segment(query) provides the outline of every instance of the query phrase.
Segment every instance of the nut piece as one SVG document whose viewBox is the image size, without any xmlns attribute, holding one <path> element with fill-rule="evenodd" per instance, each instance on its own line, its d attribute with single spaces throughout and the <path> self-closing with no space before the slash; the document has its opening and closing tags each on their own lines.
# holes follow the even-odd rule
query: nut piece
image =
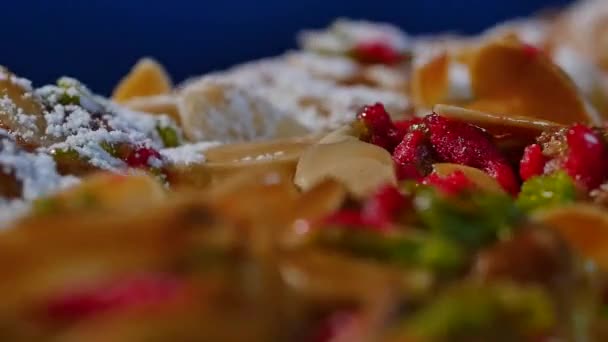
<svg viewBox="0 0 608 342">
<path fill-rule="evenodd" d="M 342 128 L 341 133 L 335 132 L 329 135 L 318 144 L 311 147 L 302 154 L 296 169 L 295 180 L 296 185 L 306 191 L 323 181 L 329 179 L 333 179 L 343 184 L 352 195 L 359 198 L 365 197 L 384 184 L 396 184 L 396 177 L 393 162 L 390 154 L 385 150 L 377 146 L 363 142 L 354 136 L 346 135 L 349 130 Z"/>
<path fill-rule="evenodd" d="M 574 204 L 564 207 L 558 207 L 541 211 L 536 214 L 533 219 L 549 228 L 554 230 L 564 239 L 568 246 L 583 256 L 592 260 L 603 270 L 608 270 L 608 249 L 605 247 L 608 242 L 608 216 L 602 208 L 586 204 Z"/>
<path fill-rule="evenodd" d="M 170 92 L 172 88 L 172 83 L 167 73 L 162 66 L 156 61 L 150 58 L 143 58 L 137 62 L 130 72 L 126 75 L 116 87 L 113 92 L 112 99 L 118 103 L 123 103 L 134 98 L 166 94 Z"/>
<path fill-rule="evenodd" d="M 177 122 L 180 123 L 180 118 L 177 106 L 177 99 L 171 95 L 155 95 L 157 96 L 137 97 L 122 104 L 128 108 L 136 111 L 154 114 L 166 114 Z"/>
<path fill-rule="evenodd" d="M 9 71 L 0 66 L 0 128 L 4 128 L 11 132 L 23 143 L 36 146 L 42 145 L 44 141 L 49 139 L 45 135 L 46 123 L 43 116 L 43 110 L 42 105 L 39 99 L 33 91 L 28 81 L 20 78 L 16 76 Z"/>
<path fill-rule="evenodd" d="M 185 134 L 192 141 L 219 141 L 228 142 L 249 141 L 258 139 L 304 135 L 308 131 L 270 103 L 242 87 L 226 82 L 219 82 L 213 79 L 205 79 L 187 86 L 182 92 L 178 104 L 179 113 Z"/>
</svg>

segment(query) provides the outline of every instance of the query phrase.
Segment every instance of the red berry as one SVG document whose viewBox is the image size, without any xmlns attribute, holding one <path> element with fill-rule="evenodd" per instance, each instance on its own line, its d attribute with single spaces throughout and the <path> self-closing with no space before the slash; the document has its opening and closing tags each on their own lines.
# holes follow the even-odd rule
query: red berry
<svg viewBox="0 0 608 342">
<path fill-rule="evenodd" d="M 185 288 L 185 284 L 179 279 L 165 275 L 147 275 L 122 280 L 101 286 L 87 289 L 80 289 L 60 295 L 47 303 L 46 312 L 51 318 L 60 319 L 76 319 L 85 318 L 95 314 L 116 310 L 126 309 L 138 306 L 161 303 L 178 298 Z"/>
<path fill-rule="evenodd" d="M 486 166 L 483 170 L 489 175 L 495 179 L 506 191 L 512 195 L 517 195 L 520 189 L 520 185 L 511 166 L 507 163 L 500 161 L 489 161 Z"/>
<path fill-rule="evenodd" d="M 399 164 L 395 163 L 395 172 L 398 180 L 402 181 L 403 180 L 415 180 L 419 181 L 425 176 L 414 163 L 406 164 Z"/>
<path fill-rule="evenodd" d="M 419 176 L 423 176 L 429 173 L 434 159 L 434 153 L 429 141 L 424 133 L 419 130 L 415 130 L 406 134 L 400 144 L 395 149 L 392 156 L 397 168 L 397 175 L 400 180 L 411 178 L 418 178 Z"/>
<path fill-rule="evenodd" d="M 523 44 L 523 46 L 522 48 L 525 56 L 531 59 L 533 59 L 539 56 L 542 52 L 543 51 L 539 48 L 533 45 L 529 44 Z"/>
<path fill-rule="evenodd" d="M 357 317 L 356 312 L 344 310 L 340 310 L 332 313 L 323 318 L 316 329 L 314 331 L 310 339 L 306 339 L 311 342 L 329 342 L 341 340 L 348 338 L 352 328 L 354 328 L 357 321 Z"/>
<path fill-rule="evenodd" d="M 589 189 L 594 189 L 603 183 L 608 174 L 608 154 L 605 146 L 601 138 L 590 128 L 581 124 L 576 124 L 569 129 L 566 136 L 569 149 L 564 163 L 564 167 L 567 173 L 573 178 Z"/>
<path fill-rule="evenodd" d="M 352 210 L 340 210 L 331 214 L 324 219 L 322 223 L 325 225 L 332 225 L 344 227 L 351 227 L 355 228 L 368 226 L 370 224 L 366 220 L 362 215 L 360 211 Z"/>
<path fill-rule="evenodd" d="M 429 139 L 439 160 L 446 162 L 456 163 L 482 169 L 495 178 L 508 191 L 513 194 L 517 193 L 519 187 L 517 179 L 505 156 L 499 150 L 488 135 L 481 129 L 471 124 L 442 117 L 436 114 L 431 114 L 424 118 L 424 122 L 429 131 Z"/>
<path fill-rule="evenodd" d="M 393 128 L 393 124 L 391 119 L 383 104 L 377 102 L 376 104 L 365 106 L 361 109 L 357 116 L 358 119 L 362 121 L 369 130 L 373 133 L 384 134 L 388 133 L 389 129 Z"/>
<path fill-rule="evenodd" d="M 435 173 L 431 174 L 424 179 L 422 183 L 428 185 L 432 186 L 436 188 L 444 193 L 448 195 L 455 195 L 459 194 L 468 189 L 472 188 L 472 183 L 462 171 L 456 171 L 444 177 L 442 177 Z"/>
<path fill-rule="evenodd" d="M 369 137 L 368 142 L 370 143 L 380 147 L 390 152 L 394 149 L 394 144 L 393 146 L 392 139 L 387 135 L 373 134 Z"/>
<path fill-rule="evenodd" d="M 159 152 L 153 148 L 147 147 L 140 147 L 133 150 L 126 158 L 126 162 L 130 167 L 137 168 L 146 168 L 150 166 L 149 162 L 151 158 L 155 158 L 161 160 L 162 158 Z"/>
<path fill-rule="evenodd" d="M 409 132 L 413 125 L 419 125 L 423 123 L 423 119 L 421 118 L 411 118 L 413 119 L 406 120 L 402 120 L 394 121 L 393 123 L 396 129 L 402 133 L 404 135 L 408 132 Z"/>
<path fill-rule="evenodd" d="M 403 207 L 406 203 L 406 199 L 396 187 L 391 185 L 387 185 L 382 187 L 369 199 L 365 203 L 362 210 L 362 216 L 364 220 L 371 223 L 376 227 L 381 228 L 390 226 Z"/>
<path fill-rule="evenodd" d="M 520 176 L 524 181 L 535 176 L 543 174 L 545 165 L 547 161 L 547 159 L 543 154 L 541 146 L 537 144 L 533 144 L 526 147 L 522 158 L 520 162 Z"/>
<path fill-rule="evenodd" d="M 382 187 L 364 203 L 361 210 L 340 210 L 326 217 L 322 222 L 326 225 L 333 225 L 342 227 L 357 228 L 366 228 L 380 230 L 385 230 L 390 226 L 403 207 L 406 203 L 406 198 L 401 194 L 397 188 L 391 185 L 387 185 Z"/>
<path fill-rule="evenodd" d="M 400 53 L 387 43 L 383 41 L 372 41 L 368 42 L 362 42 L 356 45 L 353 50 L 353 53 L 356 59 L 363 63 L 382 64 L 392 65 L 399 63 L 402 59 Z"/>
<path fill-rule="evenodd" d="M 363 122 L 368 131 L 367 141 L 392 152 L 397 144 L 399 144 L 405 133 L 395 127 L 390 116 L 381 103 L 377 103 L 373 105 L 363 107 L 356 117 Z"/>
</svg>

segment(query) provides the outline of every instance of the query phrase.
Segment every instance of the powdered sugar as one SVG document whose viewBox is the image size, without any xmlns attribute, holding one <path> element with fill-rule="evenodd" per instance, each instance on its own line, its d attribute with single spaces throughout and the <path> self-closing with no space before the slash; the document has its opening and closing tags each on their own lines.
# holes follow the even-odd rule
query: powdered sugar
<svg viewBox="0 0 608 342">
<path fill-rule="evenodd" d="M 184 89 L 179 106 L 182 122 L 184 126 L 186 135 L 193 141 L 248 141 L 276 136 L 278 124 L 285 115 L 280 109 L 270 104 L 267 100 L 230 78 L 214 77 L 208 77 L 192 83 Z"/>
<path fill-rule="evenodd" d="M 255 156 L 249 156 L 236 160 L 237 161 L 246 161 L 244 162 L 253 161 L 259 161 L 270 160 L 275 159 L 284 155 L 285 155 L 285 151 L 277 151 L 273 153 L 267 153 Z"/>
<path fill-rule="evenodd" d="M 216 73 L 193 82 L 223 82 L 237 85 L 251 96 L 260 98 L 273 108 L 272 112 L 283 112 L 289 117 L 294 119 L 313 132 L 323 132 L 340 126 L 353 120 L 355 113 L 363 106 L 370 103 L 383 102 L 391 114 L 398 116 L 405 112 L 409 105 L 407 97 L 402 93 L 394 90 L 382 89 L 361 85 L 349 86 L 340 84 L 334 80 L 318 78 L 306 70 L 289 62 L 283 56 L 241 65 L 222 73 Z"/>
<path fill-rule="evenodd" d="M 74 182 L 74 177 L 63 177 L 57 173 L 55 161 L 48 155 L 43 153 L 31 153 L 21 150 L 7 132 L 0 129 L 0 161 L 1 171 L 5 174 L 13 176 L 15 181 L 19 183 L 21 187 L 21 197 L 26 200 L 32 200 L 38 197 L 48 194 Z"/>
<path fill-rule="evenodd" d="M 398 28 L 392 25 L 384 23 L 375 23 L 367 21 L 359 21 L 344 19 L 338 19 L 326 30 L 311 30 L 302 32 L 298 38 L 300 45 L 307 50 L 318 51 L 328 53 L 345 53 L 351 50 L 353 46 L 362 43 L 379 41 L 387 44 L 397 51 L 405 51 L 411 47 L 411 43 L 409 37 L 402 31 Z"/>
<path fill-rule="evenodd" d="M 160 152 L 162 156 L 166 158 L 169 163 L 174 164 L 181 165 L 185 165 L 196 164 L 205 162 L 205 157 L 204 152 L 208 149 L 222 144 L 218 142 L 200 142 L 198 143 L 187 144 L 179 147 L 166 149 L 162 149 Z"/>
</svg>

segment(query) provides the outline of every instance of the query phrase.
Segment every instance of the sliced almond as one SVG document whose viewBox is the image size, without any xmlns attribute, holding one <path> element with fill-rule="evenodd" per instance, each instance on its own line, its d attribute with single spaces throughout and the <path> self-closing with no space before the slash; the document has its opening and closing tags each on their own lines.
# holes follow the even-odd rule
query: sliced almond
<svg viewBox="0 0 608 342">
<path fill-rule="evenodd" d="M 302 189 L 306 191 L 325 180 L 333 179 L 343 184 L 353 196 L 361 198 L 365 197 L 384 184 L 396 184 L 396 177 L 393 162 L 390 154 L 385 150 L 377 146 L 363 142 L 354 137 L 346 137 L 340 141 L 314 145 L 303 153 L 298 163 L 295 176 L 295 183 Z"/>
<path fill-rule="evenodd" d="M 449 66 L 450 60 L 447 52 L 434 54 L 427 60 L 415 64 L 412 75 L 411 86 L 412 99 L 417 107 L 430 108 L 437 103 L 444 102 L 449 92 Z"/>
<path fill-rule="evenodd" d="M 112 98 L 116 103 L 123 103 L 134 98 L 168 94 L 172 89 L 172 83 L 167 73 L 160 63 L 150 58 L 141 58 L 131 70 L 120 82 L 113 91 Z"/>
<path fill-rule="evenodd" d="M 491 133 L 497 136 L 505 134 L 512 134 L 516 133 L 528 135 L 536 136 L 544 131 L 563 127 L 563 125 L 554 122 L 527 116 L 509 115 L 490 113 L 461 107 L 439 104 L 434 107 L 433 112 L 440 115 L 451 118 L 474 124 L 485 129 Z"/>
<path fill-rule="evenodd" d="M 577 122 L 599 123 L 599 117 L 588 111 L 584 101 L 577 88 L 567 75 L 546 56 L 541 52 L 514 39 L 499 39 L 490 42 L 480 47 L 470 65 L 472 90 L 478 101 L 468 104 L 469 108 L 506 115 L 525 116 L 567 125 Z"/>
<path fill-rule="evenodd" d="M 262 142 L 240 143 L 227 144 L 210 148 L 204 152 L 205 158 L 205 163 L 186 165 L 173 165 L 169 167 L 170 181 L 172 185 L 183 186 L 204 187 L 233 175 L 240 173 L 280 170 L 294 174 L 296 165 L 303 151 L 318 140 L 318 136 L 306 136 L 306 137 L 279 139 Z"/>
<path fill-rule="evenodd" d="M 123 105 L 128 108 L 137 111 L 155 114 L 164 114 L 169 116 L 177 122 L 180 122 L 180 118 L 177 106 L 177 99 L 172 95 L 155 95 L 157 96 L 138 97 L 124 102 Z"/>
<path fill-rule="evenodd" d="M 561 207 L 545 210 L 537 213 L 534 217 L 535 220 L 544 224 L 548 227 L 556 230 L 575 251 L 597 263 L 603 270 L 608 270 L 608 235 L 608 216 L 602 208 L 586 204 L 575 204 L 565 207 Z"/>
<path fill-rule="evenodd" d="M 46 123 L 43 116 L 43 107 L 40 100 L 33 92 L 31 88 L 27 85 L 27 81 L 19 78 L 4 68 L 0 67 L 0 127 L 11 131 L 19 140 L 27 145 L 37 146 L 51 144 L 51 139 L 45 133 Z"/>
<path fill-rule="evenodd" d="M 182 91 L 178 105 L 179 112 L 185 135 L 193 141 L 215 141 L 234 142 L 273 138 L 280 136 L 301 135 L 308 131 L 269 102 L 255 95 L 246 89 L 227 82 L 219 82 L 212 79 L 206 79 L 191 85 Z"/>
<path fill-rule="evenodd" d="M 80 183 L 43 201 L 50 203 L 52 210 L 56 209 L 58 213 L 64 214 L 71 212 L 75 213 L 89 209 L 97 211 L 132 211 L 160 203 L 166 197 L 166 193 L 159 181 L 148 175 L 142 173 L 131 175 L 122 175 L 107 173 L 99 173 L 87 177 Z"/>
</svg>

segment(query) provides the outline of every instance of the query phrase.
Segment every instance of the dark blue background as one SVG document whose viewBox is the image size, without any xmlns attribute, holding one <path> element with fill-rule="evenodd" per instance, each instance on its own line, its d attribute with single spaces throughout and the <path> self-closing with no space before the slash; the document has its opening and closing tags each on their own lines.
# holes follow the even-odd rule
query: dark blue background
<svg viewBox="0 0 608 342">
<path fill-rule="evenodd" d="M 413 33 L 425 33 L 449 30 L 467 33 L 475 33 L 499 21 L 514 17 L 529 15 L 546 6 L 559 6 L 572 2 L 568 0 L 440 0 L 335 1 L 323 0 L 305 1 L 275 0 L 271 1 L 143 0 L 3 0 L 2 5 L 0 63 L 31 79 L 37 84 L 52 81 L 59 76 L 65 74 L 80 78 L 98 92 L 108 93 L 116 82 L 141 55 L 155 56 L 166 66 L 176 80 L 181 80 L 187 76 L 229 66 L 242 61 L 277 54 L 295 45 L 294 36 L 302 28 L 326 26 L 333 18 L 340 16 L 386 21 L 396 24 Z"/>
</svg>

